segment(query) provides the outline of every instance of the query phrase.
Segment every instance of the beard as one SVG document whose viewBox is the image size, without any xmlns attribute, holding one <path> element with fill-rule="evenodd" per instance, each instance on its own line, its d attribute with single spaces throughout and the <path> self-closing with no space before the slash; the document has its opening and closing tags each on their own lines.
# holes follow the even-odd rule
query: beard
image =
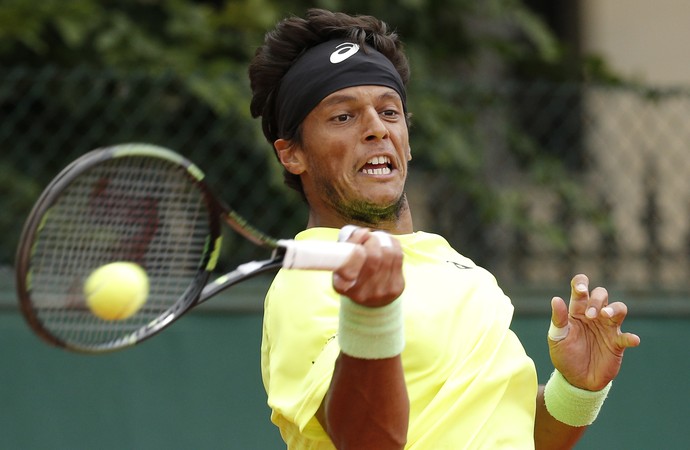
<svg viewBox="0 0 690 450">
<path fill-rule="evenodd" d="M 395 222 L 400 218 L 402 213 L 407 207 L 406 195 L 404 193 L 394 202 L 388 205 L 382 205 L 369 201 L 357 199 L 346 199 L 336 194 L 334 189 L 326 189 L 328 201 L 337 213 L 344 218 L 350 223 L 366 225 L 375 228 L 378 224 Z"/>
</svg>

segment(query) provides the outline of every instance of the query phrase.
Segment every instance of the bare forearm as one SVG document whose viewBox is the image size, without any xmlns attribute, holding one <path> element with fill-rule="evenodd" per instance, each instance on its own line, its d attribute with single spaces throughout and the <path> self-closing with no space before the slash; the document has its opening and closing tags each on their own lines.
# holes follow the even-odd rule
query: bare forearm
<svg viewBox="0 0 690 450">
<path fill-rule="evenodd" d="M 539 386 L 536 408 L 535 433 L 535 446 L 536 450 L 564 450 L 573 448 L 588 427 L 571 427 L 553 418 L 549 413 L 546 408 L 544 400 L 544 386 Z"/>
<path fill-rule="evenodd" d="M 342 450 L 351 448 L 402 449 L 406 443 L 409 415 L 409 402 L 401 364 L 400 356 L 385 359 L 369 360 L 354 358 L 342 353 L 337 360 L 330 388 L 317 416 L 338 449 Z"/>
</svg>

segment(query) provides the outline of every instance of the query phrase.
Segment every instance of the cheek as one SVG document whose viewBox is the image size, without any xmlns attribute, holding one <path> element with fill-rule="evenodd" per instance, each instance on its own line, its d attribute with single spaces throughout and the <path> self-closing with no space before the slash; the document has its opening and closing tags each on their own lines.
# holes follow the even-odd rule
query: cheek
<svg viewBox="0 0 690 450">
<path fill-rule="evenodd" d="M 338 166 L 333 159 L 325 155 L 312 155 L 307 158 L 307 167 L 306 174 L 316 189 L 320 189 L 324 186 L 332 186 L 338 184 L 342 171 Z"/>
<path fill-rule="evenodd" d="M 350 166 L 355 163 L 348 158 L 348 155 L 353 155 L 354 151 L 343 146 L 342 143 L 325 139 L 318 141 L 317 145 L 311 145 L 305 152 L 306 161 L 308 166 L 307 170 L 316 178 L 339 177 L 350 170 Z"/>
<path fill-rule="evenodd" d="M 394 140 L 395 144 L 401 149 L 409 149 L 409 135 L 407 127 L 401 123 L 397 123 L 389 129 L 390 134 Z"/>
</svg>

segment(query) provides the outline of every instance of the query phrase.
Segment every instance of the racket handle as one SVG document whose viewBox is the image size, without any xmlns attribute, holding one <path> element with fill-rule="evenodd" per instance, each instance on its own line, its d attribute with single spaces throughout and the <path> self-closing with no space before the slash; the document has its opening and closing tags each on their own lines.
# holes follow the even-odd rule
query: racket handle
<svg viewBox="0 0 690 450">
<path fill-rule="evenodd" d="M 278 245 L 283 248 L 285 252 L 283 258 L 283 268 L 292 269 L 323 270 L 334 270 L 340 267 L 349 257 L 355 248 L 356 244 L 344 242 L 312 241 L 279 240 Z"/>
</svg>

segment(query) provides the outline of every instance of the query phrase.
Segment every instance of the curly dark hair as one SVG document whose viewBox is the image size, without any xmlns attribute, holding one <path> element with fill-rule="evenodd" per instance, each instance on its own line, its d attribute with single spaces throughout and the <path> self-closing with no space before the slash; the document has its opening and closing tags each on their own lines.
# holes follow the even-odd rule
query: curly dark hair
<svg viewBox="0 0 690 450">
<path fill-rule="evenodd" d="M 273 30 L 266 33 L 264 43 L 257 50 L 249 68 L 249 76 L 252 93 L 250 112 L 254 118 L 261 117 L 263 134 L 271 145 L 279 138 L 301 142 L 301 127 L 298 128 L 293 136 L 278 136 L 277 119 L 275 115 L 275 104 L 278 88 L 283 77 L 297 59 L 309 49 L 321 43 L 338 38 L 348 39 L 362 46 L 367 45 L 377 50 L 389 59 L 406 86 L 409 80 L 409 64 L 403 49 L 403 45 L 396 32 L 390 30 L 386 23 L 372 16 L 360 15 L 351 15 L 319 9 L 309 9 L 304 18 L 292 16 L 282 20 Z M 300 177 L 284 170 L 284 180 L 286 185 L 296 190 L 304 197 Z"/>
</svg>

